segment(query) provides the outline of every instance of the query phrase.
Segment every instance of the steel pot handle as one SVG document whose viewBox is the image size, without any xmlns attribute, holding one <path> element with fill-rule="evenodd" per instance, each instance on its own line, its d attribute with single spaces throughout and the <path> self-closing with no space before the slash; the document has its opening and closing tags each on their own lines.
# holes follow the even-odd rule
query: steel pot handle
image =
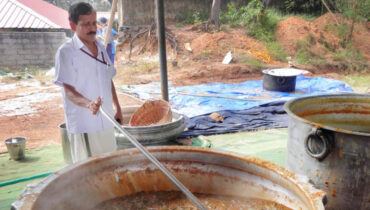
<svg viewBox="0 0 370 210">
<path fill-rule="evenodd" d="M 279 77 L 278 76 L 277 81 L 280 85 L 283 85 L 286 81 L 287 80 L 283 77 Z"/>
<path fill-rule="evenodd" d="M 331 146 L 329 139 L 329 137 L 320 129 L 316 129 L 318 130 L 313 130 L 307 137 L 305 140 L 304 146 L 307 153 L 309 155 L 313 158 L 315 158 L 320 161 L 324 160 L 330 152 Z M 313 151 L 313 150 L 317 150 L 318 151 Z"/>
</svg>

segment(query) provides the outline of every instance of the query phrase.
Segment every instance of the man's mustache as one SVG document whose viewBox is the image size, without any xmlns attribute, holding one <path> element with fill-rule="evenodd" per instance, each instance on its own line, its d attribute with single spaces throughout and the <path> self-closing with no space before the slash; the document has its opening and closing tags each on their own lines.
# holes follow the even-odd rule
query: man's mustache
<svg viewBox="0 0 370 210">
<path fill-rule="evenodd" d="M 86 34 L 88 35 L 96 35 L 96 32 L 95 31 L 91 31 Z"/>
</svg>

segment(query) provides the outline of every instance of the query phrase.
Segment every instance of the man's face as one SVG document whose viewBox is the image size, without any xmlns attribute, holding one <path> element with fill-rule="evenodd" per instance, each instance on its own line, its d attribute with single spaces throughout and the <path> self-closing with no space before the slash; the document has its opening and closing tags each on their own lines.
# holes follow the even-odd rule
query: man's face
<svg viewBox="0 0 370 210">
<path fill-rule="evenodd" d="M 84 42 L 94 42 L 95 40 L 97 28 L 96 11 L 94 10 L 88 15 L 80 15 L 78 20 L 77 25 L 72 22 L 70 22 L 71 29 L 76 32 L 77 36 Z"/>
</svg>

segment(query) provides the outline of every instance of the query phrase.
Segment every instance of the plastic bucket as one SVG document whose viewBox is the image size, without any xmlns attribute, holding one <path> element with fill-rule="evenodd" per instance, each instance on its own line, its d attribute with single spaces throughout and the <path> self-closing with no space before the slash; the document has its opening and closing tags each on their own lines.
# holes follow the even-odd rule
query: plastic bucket
<svg viewBox="0 0 370 210">
<path fill-rule="evenodd" d="M 66 128 L 66 124 L 64 123 L 63 123 L 58 126 L 60 130 L 62 141 L 62 146 L 64 162 L 67 164 L 71 164 L 72 162 L 71 158 L 70 143 L 68 135 L 68 132 Z"/>
<path fill-rule="evenodd" d="M 12 138 L 6 139 L 5 142 L 6 145 L 11 159 L 16 160 L 20 160 L 25 158 L 25 146 L 26 138 L 24 137 L 14 137 Z"/>
</svg>

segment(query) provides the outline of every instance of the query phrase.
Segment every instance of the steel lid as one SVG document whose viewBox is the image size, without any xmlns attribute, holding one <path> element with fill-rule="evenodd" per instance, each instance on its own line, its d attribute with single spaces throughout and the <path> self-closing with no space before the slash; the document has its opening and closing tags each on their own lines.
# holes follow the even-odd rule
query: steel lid
<svg viewBox="0 0 370 210">
<path fill-rule="evenodd" d="M 285 77 L 296 76 L 303 74 L 306 74 L 310 72 L 306 70 L 297 69 L 293 68 L 278 68 L 276 69 L 268 69 L 261 71 L 265 74 L 268 74 L 274 76 L 281 76 Z"/>
</svg>

